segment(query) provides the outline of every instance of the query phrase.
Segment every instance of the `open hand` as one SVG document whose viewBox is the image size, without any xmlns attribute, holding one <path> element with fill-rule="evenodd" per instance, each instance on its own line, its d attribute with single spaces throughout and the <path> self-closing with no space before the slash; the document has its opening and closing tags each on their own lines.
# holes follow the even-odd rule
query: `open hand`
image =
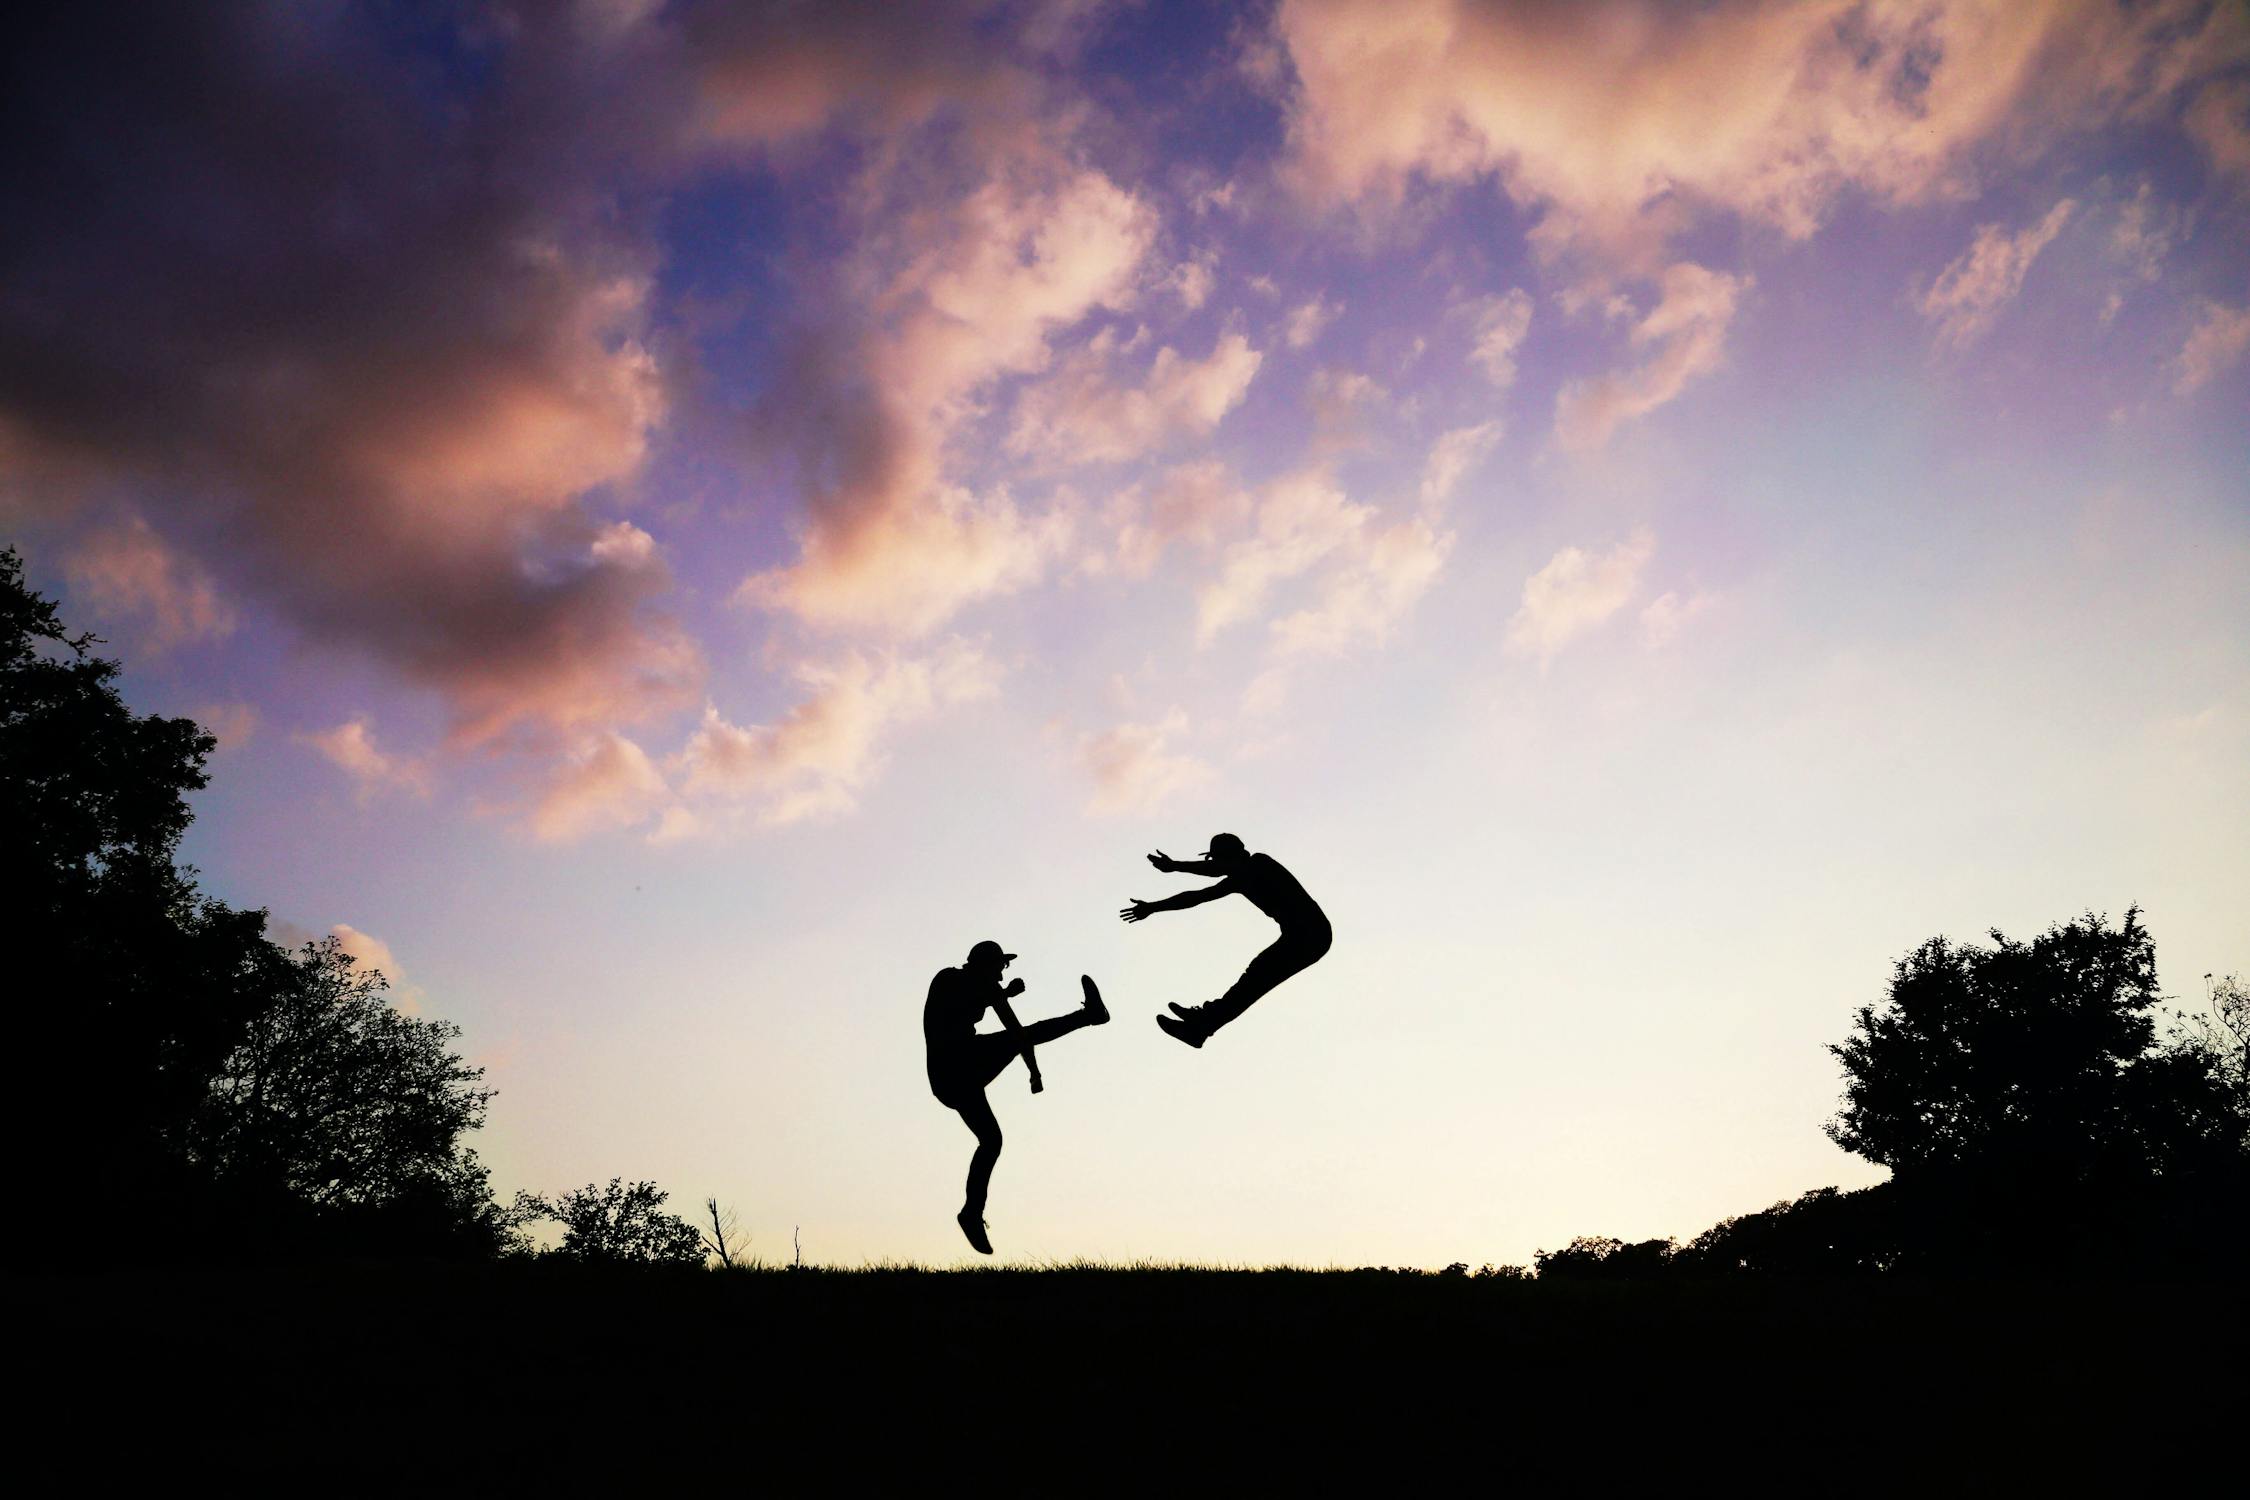
<svg viewBox="0 0 2250 1500">
<path fill-rule="evenodd" d="M 1149 862 L 1160 872 L 1172 872 L 1177 868 L 1176 862 L 1162 851 L 1159 850 L 1147 856 Z"/>
<path fill-rule="evenodd" d="M 1143 900 L 1135 899 L 1126 907 L 1121 910 L 1120 915 L 1127 922 L 1139 922 L 1151 913 L 1151 903 Z"/>
</svg>

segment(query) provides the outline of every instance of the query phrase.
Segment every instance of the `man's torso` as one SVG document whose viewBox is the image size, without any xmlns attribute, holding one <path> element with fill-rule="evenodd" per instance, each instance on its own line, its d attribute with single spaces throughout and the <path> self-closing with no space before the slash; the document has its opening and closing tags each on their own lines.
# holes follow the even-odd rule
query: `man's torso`
<svg viewBox="0 0 2250 1500">
<path fill-rule="evenodd" d="M 927 1066 L 933 1083 L 955 1072 L 971 1053 L 976 1026 L 990 1004 L 997 986 L 981 986 L 959 967 L 940 970 L 932 979 L 925 1004 L 924 1021 Z"/>
<path fill-rule="evenodd" d="M 1276 860 L 1265 854 L 1254 854 L 1246 868 L 1229 878 L 1228 884 L 1287 932 L 1324 928 L 1328 925 L 1324 912 L 1289 871 Z"/>
</svg>

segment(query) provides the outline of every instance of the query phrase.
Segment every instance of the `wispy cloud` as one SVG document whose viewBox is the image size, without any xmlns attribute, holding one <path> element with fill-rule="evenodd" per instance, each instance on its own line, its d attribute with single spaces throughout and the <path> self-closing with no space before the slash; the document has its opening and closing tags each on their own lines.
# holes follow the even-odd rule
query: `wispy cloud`
<svg viewBox="0 0 2250 1500">
<path fill-rule="evenodd" d="M 1640 528 L 1606 552 L 1590 553 L 1575 547 L 1564 548 L 1526 582 L 1519 607 L 1507 624 L 1503 647 L 1509 654 L 1536 660 L 1544 669 L 1565 646 L 1601 625 L 1625 607 L 1638 591 L 1645 571 L 1655 552 L 1655 538 L 1647 528 Z"/>
<path fill-rule="evenodd" d="M 348 924 L 339 923 L 331 928 L 331 933 L 339 942 L 344 952 L 361 968 L 379 971 L 386 981 L 391 1004 L 405 1014 L 417 1014 L 426 995 L 424 988 L 409 979 L 388 943 Z"/>
<path fill-rule="evenodd" d="M 569 842 L 596 832 L 625 828 L 644 821 L 665 804 L 669 790 L 663 775 L 640 745 L 621 734 L 609 731 L 584 741 L 556 767 L 535 801 L 527 820 L 531 833 L 545 843 Z"/>
<path fill-rule="evenodd" d="M 1659 281 L 1661 296 L 1655 308 L 1631 330 L 1631 345 L 1653 350 L 1638 366 L 1567 384 L 1557 397 L 1555 435 L 1565 449 L 1584 451 L 1603 446 L 1620 423 L 1642 416 L 1677 398 L 1689 383 L 1717 368 L 1722 361 L 1725 337 L 1748 281 L 1684 261 L 1665 269 Z"/>
<path fill-rule="evenodd" d="M 2233 367 L 2250 349 L 2250 305 L 2233 307 L 2208 299 L 2201 304 L 2196 321 L 2175 361 L 2175 392 L 2186 396 Z"/>
<path fill-rule="evenodd" d="M 2011 234 L 1997 224 L 1980 225 L 1968 250 L 1946 267 L 1917 300 L 1917 308 L 1936 324 L 1939 345 L 1959 350 L 1982 336 L 2009 302 L 2017 296 L 2032 263 L 2061 230 L 2076 208 L 2075 200 L 2065 198 L 2056 203 L 2040 221 Z"/>
<path fill-rule="evenodd" d="M 1302 350 L 1312 345 L 1343 310 L 1342 302 L 1330 302 L 1323 293 L 1317 295 L 1296 307 L 1287 315 L 1283 325 L 1285 341 L 1291 349 Z"/>
<path fill-rule="evenodd" d="M 1472 328 L 1471 360 L 1494 386 L 1503 389 L 1513 384 L 1517 372 L 1516 353 L 1528 332 L 1534 308 L 1529 295 L 1519 288 L 1504 293 L 1476 299 L 1464 310 Z"/>
<path fill-rule="evenodd" d="M 1215 773 L 1207 763 L 1172 748 L 1172 742 L 1188 731 L 1185 713 L 1176 708 L 1154 723 L 1124 723 L 1107 730 L 1082 736 L 1077 749 L 1078 761 L 1096 787 L 1087 810 L 1097 815 L 1111 816 L 1152 813 L 1181 795 L 1210 783 Z"/>
<path fill-rule="evenodd" d="M 829 327 L 809 332 L 764 421 L 797 451 L 807 488 L 807 521 L 797 561 L 750 576 L 737 595 L 747 605 L 790 612 L 817 628 L 909 636 L 928 633 L 973 600 L 1022 588 L 1042 575 L 1068 542 L 1067 516 L 1025 514 L 1004 488 L 980 494 L 945 478 L 948 434 L 988 382 L 1045 366 L 1054 334 L 1097 309 L 1127 303 L 1157 227 L 1151 206 L 1104 175 L 1033 139 L 1016 138 L 985 164 L 982 184 L 966 195 L 917 205 L 921 234 L 907 255 L 885 237 L 869 237 L 870 263 L 853 268 L 878 316 L 867 328 Z M 1136 421 L 1119 402 L 1113 420 Z M 1242 378 L 1239 357 L 1224 379 Z"/>
<path fill-rule="evenodd" d="M 1108 562 L 1129 577 L 1147 577 L 1167 549 L 1182 542 L 1209 549 L 1248 522 L 1254 503 L 1222 461 L 1205 460 L 1168 469 L 1149 484 L 1129 487 L 1110 506 L 1107 518 L 1114 544 Z"/>
<path fill-rule="evenodd" d="M 1488 454 L 1499 440 L 1502 430 L 1500 422 L 1493 420 L 1445 432 L 1433 447 L 1424 464 L 1419 491 L 1420 503 L 1426 513 L 1432 513 L 1449 502 L 1463 477 Z"/>
<path fill-rule="evenodd" d="M 1328 475 L 1315 469 L 1286 476 L 1266 487 L 1258 499 L 1253 532 L 1227 549 L 1218 575 L 1200 589 L 1197 600 L 1197 640 L 1205 644 L 1231 625 L 1255 616 L 1276 584 L 1304 573 L 1356 537 L 1373 514 L 1371 508 L 1352 502 Z"/>
<path fill-rule="evenodd" d="M 133 623 L 143 648 L 158 652 L 227 635 L 235 626 L 235 613 L 219 598 L 213 581 L 199 566 L 176 552 L 138 516 L 120 524 L 104 527 L 84 536 L 65 560 L 71 588 L 103 619 Z"/>
<path fill-rule="evenodd" d="M 1169 345 L 1158 350 L 1141 379 L 1120 379 L 1118 368 L 1123 359 L 1114 330 L 1105 330 L 1019 398 L 1009 445 L 1013 452 L 1060 464 L 1116 462 L 1142 457 L 1180 440 L 1208 435 L 1244 397 L 1263 359 L 1240 332 L 1222 333 L 1205 359 L 1185 358 Z"/>
<path fill-rule="evenodd" d="M 426 796 L 429 788 L 428 769 L 419 760 L 386 752 L 377 745 L 370 721 L 362 715 L 323 731 L 297 734 L 294 739 L 311 747 L 351 778 L 362 801 L 388 790 Z"/>
<path fill-rule="evenodd" d="M 974 643 L 954 638 L 923 654 L 848 652 L 833 660 L 800 662 L 794 673 L 807 695 L 774 724 L 737 726 L 712 707 L 671 765 L 683 811 L 670 816 L 662 832 L 673 837 L 690 830 L 723 829 L 744 814 L 767 826 L 848 812 L 881 765 L 885 737 L 946 707 L 987 699 L 997 694 L 1000 668 Z"/>
<path fill-rule="evenodd" d="M 1997 5 L 1971 0 L 1856 7 L 1735 0 L 1692 6 L 1652 6 L 1600 0 L 1571 5 L 1490 6 L 1463 0 L 1292 0 L 1277 10 L 1272 33 L 1292 64 L 1297 86 L 1287 99 L 1294 175 L 1305 189 L 1330 200 L 1399 194 L 1411 177 L 1448 184 L 1496 179 L 1515 200 L 1543 214 L 1531 238 L 1550 258 L 1572 254 L 1631 275 L 1652 274 L 1696 212 L 1719 208 L 1802 239 L 1813 234 L 1848 188 L 1901 204 L 1956 191 L 1971 153 L 2011 128 L 2037 140 L 2182 98 L 2215 161 L 2250 161 L 2250 138 L 2220 79 L 2245 55 L 2240 7 L 2171 3 L 2144 5 Z"/>
</svg>

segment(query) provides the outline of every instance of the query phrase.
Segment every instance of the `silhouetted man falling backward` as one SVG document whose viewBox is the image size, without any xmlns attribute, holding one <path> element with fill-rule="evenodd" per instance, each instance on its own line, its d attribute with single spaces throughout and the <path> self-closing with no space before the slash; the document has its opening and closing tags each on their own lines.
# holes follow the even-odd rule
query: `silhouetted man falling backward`
<svg viewBox="0 0 2250 1500">
<path fill-rule="evenodd" d="M 1285 867 L 1266 854 L 1251 854 L 1236 835 L 1214 835 L 1202 861 L 1176 861 L 1159 851 L 1147 857 L 1158 871 L 1222 877 L 1218 884 L 1153 902 L 1135 900 L 1120 912 L 1126 922 L 1138 922 L 1159 911 L 1180 910 L 1231 895 L 1241 894 L 1282 928 L 1277 940 L 1254 957 L 1238 981 L 1219 998 L 1202 1006 L 1171 1005 L 1176 1016 L 1159 1015 L 1156 1022 L 1168 1034 L 1195 1048 L 1281 983 L 1319 960 L 1332 946 L 1332 929 L 1323 911 Z"/>
<path fill-rule="evenodd" d="M 970 1163 L 965 1204 L 956 1219 L 972 1246 L 981 1254 L 993 1254 L 983 1218 L 991 1174 L 1002 1147 L 1002 1133 L 983 1091 L 1020 1054 L 1025 1059 L 1033 1094 L 1043 1089 L 1034 1048 L 1085 1026 L 1106 1023 L 1110 1016 L 1091 976 L 1081 976 L 1084 1002 L 1078 1011 L 1022 1027 L 1008 1002 L 1026 988 L 1019 977 L 1002 987 L 999 977 L 1015 956 L 988 939 L 975 945 L 962 966 L 940 970 L 929 985 L 924 1014 L 927 1072 L 933 1095 L 960 1114 L 979 1142 Z M 1004 1030 L 981 1034 L 974 1029 L 988 1008 L 996 1011 Z"/>
</svg>

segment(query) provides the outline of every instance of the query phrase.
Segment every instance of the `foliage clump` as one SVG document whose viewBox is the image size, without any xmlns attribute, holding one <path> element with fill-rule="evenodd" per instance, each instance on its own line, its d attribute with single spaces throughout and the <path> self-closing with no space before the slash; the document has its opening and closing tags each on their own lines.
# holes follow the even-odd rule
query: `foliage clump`
<svg viewBox="0 0 2250 1500">
<path fill-rule="evenodd" d="M 590 1184 L 549 1199 L 519 1193 L 516 1210 L 521 1218 L 552 1218 L 563 1225 L 562 1239 L 551 1255 L 563 1260 L 606 1266 L 700 1267 L 706 1262 L 705 1238 L 695 1226 L 662 1210 L 669 1196 L 650 1181 L 625 1182 L 613 1177 L 607 1185 Z"/>
</svg>

